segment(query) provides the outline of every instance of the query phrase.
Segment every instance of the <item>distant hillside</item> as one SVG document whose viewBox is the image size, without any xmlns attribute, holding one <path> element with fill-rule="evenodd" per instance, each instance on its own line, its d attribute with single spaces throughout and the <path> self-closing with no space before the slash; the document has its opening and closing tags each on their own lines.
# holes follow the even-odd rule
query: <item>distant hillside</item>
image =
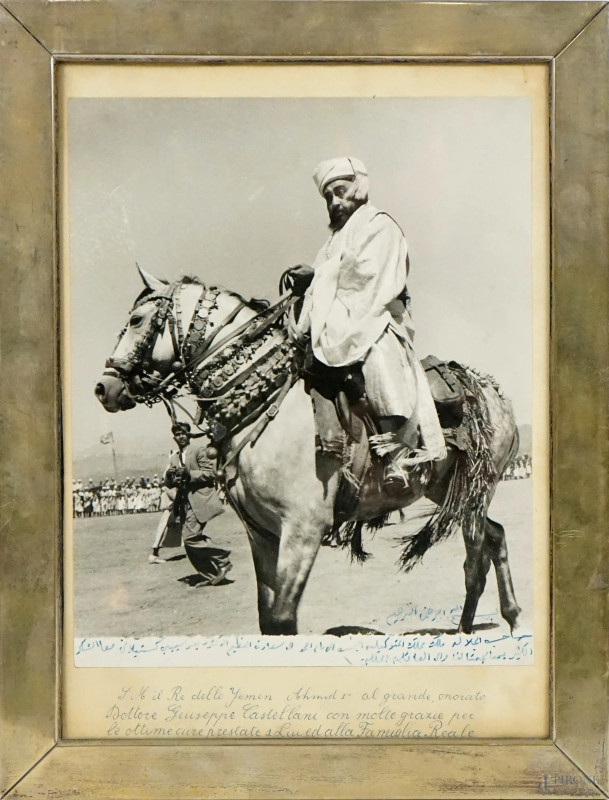
<svg viewBox="0 0 609 800">
<path fill-rule="evenodd" d="M 117 464 L 119 480 L 129 477 L 136 477 L 145 476 L 150 477 L 156 473 L 160 475 L 167 468 L 168 452 L 157 452 L 149 453 L 144 452 L 140 454 L 132 453 L 125 455 L 117 452 Z M 73 478 L 91 479 L 95 482 L 114 476 L 111 447 L 97 448 L 97 452 L 84 454 L 74 459 L 73 470 Z"/>
<path fill-rule="evenodd" d="M 146 450 L 144 442 L 139 453 L 132 450 L 126 454 L 117 451 L 117 463 L 119 479 L 130 477 L 151 476 L 156 473 L 161 474 L 167 467 L 168 451 L 156 450 Z M 98 445 L 78 455 L 74 460 L 73 476 L 77 478 L 86 479 L 92 478 L 94 482 L 110 477 L 114 477 L 111 447 Z M 529 423 L 518 427 L 520 438 L 519 455 L 532 453 L 532 427 Z"/>
</svg>

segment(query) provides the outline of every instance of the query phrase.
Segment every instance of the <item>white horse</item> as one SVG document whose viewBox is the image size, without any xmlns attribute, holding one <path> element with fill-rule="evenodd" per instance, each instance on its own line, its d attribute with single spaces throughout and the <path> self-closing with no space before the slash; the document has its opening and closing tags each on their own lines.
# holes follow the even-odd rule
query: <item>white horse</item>
<svg viewBox="0 0 609 800">
<path fill-rule="evenodd" d="M 226 484 L 231 502 L 247 529 L 257 577 L 259 623 L 262 634 L 297 634 L 297 609 L 322 540 L 334 525 L 334 502 L 339 483 L 340 465 L 336 459 L 316 454 L 314 421 L 311 400 L 301 379 L 290 387 L 276 414 L 253 444 L 249 441 L 226 470 Z M 185 279 L 171 286 L 139 270 L 146 285 L 130 312 L 129 319 L 94 393 L 108 412 L 131 409 L 139 401 L 158 395 L 163 386 L 170 386 L 175 375 L 184 374 L 183 342 L 206 286 Z M 470 633 L 491 562 L 495 567 L 502 616 L 514 631 L 520 611 L 513 590 L 503 526 L 485 515 L 496 486 L 517 445 L 518 435 L 510 403 L 502 397 L 496 386 L 473 375 L 483 407 L 478 410 L 480 426 L 486 426 L 494 480 L 484 497 L 484 508 L 475 516 L 460 515 L 443 528 L 442 537 L 456 524 L 461 525 L 466 550 L 465 569 L 466 594 L 459 630 Z M 446 509 L 449 500 L 461 510 L 468 501 L 468 486 L 461 486 L 461 495 L 455 499 L 455 478 L 459 463 L 458 452 L 449 447 L 447 459 L 435 463 L 426 477 L 414 475 L 399 496 L 383 494 L 378 485 L 365 485 L 353 520 L 364 521 L 408 505 L 425 496 Z M 221 289 L 209 313 L 205 331 L 196 354 L 210 352 L 257 315 L 261 307 L 244 302 L 239 295 Z M 401 565 L 408 570 L 438 538 L 429 525 L 406 541 Z M 235 450 L 249 435 L 253 424 L 235 433 L 229 430 L 223 443 L 225 452 Z"/>
</svg>

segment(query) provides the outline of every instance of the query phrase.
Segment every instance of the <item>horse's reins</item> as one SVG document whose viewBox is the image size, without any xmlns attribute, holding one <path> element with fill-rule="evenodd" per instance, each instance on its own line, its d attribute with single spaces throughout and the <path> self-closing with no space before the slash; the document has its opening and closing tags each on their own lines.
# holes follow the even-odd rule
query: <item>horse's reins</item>
<svg viewBox="0 0 609 800">
<path fill-rule="evenodd" d="M 218 335 L 222 329 L 234 321 L 243 308 L 248 306 L 243 300 L 238 305 L 227 314 L 220 324 L 216 326 L 214 333 L 204 343 L 204 352 L 196 356 L 186 363 L 182 359 L 182 349 L 186 340 L 187 336 L 184 337 L 184 341 L 180 347 L 176 350 L 174 345 L 174 355 L 180 358 L 180 366 L 162 380 L 149 394 L 153 396 L 162 393 L 162 391 L 187 372 L 194 369 L 205 359 L 212 355 L 221 346 L 225 343 L 225 340 L 220 341 L 211 351 L 206 350 L 209 346 Z M 246 326 L 256 318 L 255 316 L 244 324 Z M 230 340 L 231 336 L 226 339 Z M 237 329 L 237 333 L 241 329 Z"/>
<path fill-rule="evenodd" d="M 217 341 L 213 347 L 209 347 L 222 331 L 235 320 L 240 312 L 247 307 L 247 303 L 242 300 L 225 317 L 220 323 L 216 324 L 214 333 L 204 341 L 202 350 L 187 362 L 183 361 L 182 350 L 187 339 L 188 332 L 178 350 L 174 345 L 174 354 L 179 360 L 180 366 L 168 375 L 154 387 L 149 390 L 147 396 L 151 399 L 160 394 L 171 385 L 178 382 L 186 373 L 196 371 L 200 368 L 220 350 L 252 327 L 252 338 L 268 328 L 279 319 L 298 298 L 294 297 L 288 292 L 281 296 L 277 302 L 249 319 L 228 335 Z M 268 314 L 263 325 L 258 326 L 257 322 Z M 175 317 L 168 317 L 168 321 L 174 320 L 175 326 Z M 196 398 L 203 401 L 208 398 Z"/>
</svg>

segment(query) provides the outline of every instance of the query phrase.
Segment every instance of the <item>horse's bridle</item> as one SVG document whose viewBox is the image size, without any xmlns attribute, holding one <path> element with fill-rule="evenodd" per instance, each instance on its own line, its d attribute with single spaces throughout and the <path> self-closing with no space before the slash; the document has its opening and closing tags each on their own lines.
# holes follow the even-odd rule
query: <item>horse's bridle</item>
<svg viewBox="0 0 609 800">
<path fill-rule="evenodd" d="M 247 303 L 242 299 L 217 326 L 209 319 L 213 310 L 217 308 L 216 299 L 220 293 L 218 289 L 201 284 L 201 294 L 186 334 L 182 334 L 179 316 L 179 293 L 184 284 L 180 281 L 170 286 L 165 294 L 155 293 L 145 295 L 131 308 L 130 315 L 141 305 L 154 301 L 156 308 L 150 322 L 150 328 L 137 343 L 132 353 L 124 358 L 109 357 L 105 364 L 106 369 L 103 374 L 122 378 L 132 399 L 136 402 L 153 405 L 183 386 L 190 371 L 197 369 L 205 356 L 214 351 L 209 348 L 223 328 L 232 323 Z M 165 378 L 151 374 L 147 369 L 159 335 L 164 331 L 165 324 L 169 324 L 173 349 L 172 372 Z M 119 335 L 117 346 L 127 330 L 126 325 Z M 216 328 L 209 336 L 205 336 L 208 326 Z"/>
<path fill-rule="evenodd" d="M 136 302 L 130 311 L 130 315 L 139 307 L 154 300 L 156 308 L 151 318 L 149 328 L 145 335 L 138 341 L 132 352 L 124 358 L 116 358 L 112 356 L 106 360 L 105 365 L 106 369 L 103 374 L 121 378 L 126 385 L 133 400 L 137 402 L 148 402 L 150 393 L 157 389 L 161 379 L 149 373 L 146 368 L 151 357 L 158 338 L 163 332 L 165 326 L 169 321 L 175 358 L 179 360 L 179 344 L 176 337 L 176 321 L 173 312 L 174 303 L 175 285 L 168 287 L 167 294 L 152 293 L 146 295 Z M 127 330 L 126 325 L 118 336 L 117 347 Z"/>
</svg>

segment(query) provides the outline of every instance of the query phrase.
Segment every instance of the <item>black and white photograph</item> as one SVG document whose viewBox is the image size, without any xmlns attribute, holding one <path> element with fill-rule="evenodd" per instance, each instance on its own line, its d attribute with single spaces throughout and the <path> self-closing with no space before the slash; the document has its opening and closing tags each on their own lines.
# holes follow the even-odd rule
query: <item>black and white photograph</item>
<svg viewBox="0 0 609 800">
<path fill-rule="evenodd" d="M 535 580 L 534 459 L 536 383 L 546 379 L 534 371 L 534 276 L 531 100 L 525 96 L 334 96 L 320 84 L 319 96 L 73 97 L 67 103 L 64 217 L 67 301 L 64 312 L 70 356 L 65 378 L 68 423 L 66 493 L 73 498 L 67 536 L 70 544 L 71 621 L 76 666 L 207 665 L 481 666 L 534 663 Z"/>
</svg>

